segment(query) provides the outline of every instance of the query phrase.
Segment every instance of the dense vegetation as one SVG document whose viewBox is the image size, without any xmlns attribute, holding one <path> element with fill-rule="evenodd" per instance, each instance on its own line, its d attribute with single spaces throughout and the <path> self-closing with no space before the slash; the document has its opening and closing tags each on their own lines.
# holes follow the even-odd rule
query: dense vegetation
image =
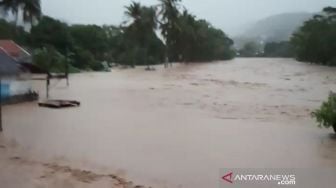
<svg viewBox="0 0 336 188">
<path fill-rule="evenodd" d="M 244 57 L 257 57 L 261 56 L 262 52 L 262 46 L 258 43 L 253 41 L 251 42 L 247 42 L 238 52 L 239 56 Z"/>
<path fill-rule="evenodd" d="M 293 47 L 292 47 L 291 43 L 286 41 L 281 41 L 283 42 L 269 42 L 265 44 L 254 42 L 248 42 L 243 46 L 244 47 L 237 52 L 239 52 L 239 56 L 244 57 L 278 57 L 287 58 L 294 57 Z"/>
<path fill-rule="evenodd" d="M 244 40 L 255 41 L 262 41 L 266 43 L 273 42 L 289 41 L 292 35 L 297 29 L 301 27 L 303 23 L 311 18 L 314 14 L 302 12 L 294 12 L 292 13 L 286 13 L 275 15 L 270 16 L 260 20 L 250 26 L 248 26 L 244 32 L 243 30 L 241 34 L 235 38 L 235 42 L 237 42 L 238 46 L 241 42 L 245 43 Z M 243 46 L 241 45 L 238 47 L 240 48 Z"/>
<path fill-rule="evenodd" d="M 181 0 L 159 0 L 159 4 L 154 6 L 144 6 L 139 3 L 134 2 L 125 8 L 125 14 L 129 20 L 119 26 L 107 25 L 103 26 L 93 25 L 69 25 L 56 19 L 46 16 L 41 16 L 40 0 L 26 1 L 18 1 L 5 0 L 0 3 L 1 7 L 17 16 L 19 7 L 24 7 L 24 21 L 32 24 L 31 32 L 25 32 L 23 28 L 17 25 L 17 20 L 13 23 L 9 23 L 3 20 L 0 21 L 0 39 L 11 39 L 33 51 L 35 63 L 42 66 L 41 62 L 45 61 L 44 66 L 48 65 L 51 70 L 62 70 L 68 61 L 72 67 L 80 69 L 91 70 L 103 70 L 106 68 L 105 64 L 115 63 L 128 66 L 158 64 L 166 61 L 173 62 L 193 62 L 219 60 L 224 60 L 233 58 L 235 53 L 232 49 L 233 41 L 222 31 L 214 27 L 205 20 L 199 19 L 189 13 L 186 9 L 182 9 Z M 53 55 L 53 61 L 47 58 Z"/>
<path fill-rule="evenodd" d="M 283 57 L 285 58 L 294 57 L 293 47 L 292 47 L 291 43 L 286 41 L 281 41 L 283 42 L 272 42 L 266 43 L 265 48 L 264 46 L 264 51 L 263 56 L 266 57 Z"/>
<path fill-rule="evenodd" d="M 328 128 L 333 127 L 333 128 L 336 133 L 336 94 L 331 92 L 329 95 L 329 96 L 328 100 L 321 105 L 320 109 L 319 109 L 312 113 L 313 117 L 315 117 L 321 128 L 322 126 Z"/>
<path fill-rule="evenodd" d="M 336 8 L 328 7 L 324 9 L 322 14 L 316 15 L 313 18 L 306 22 L 304 24 L 292 37 L 291 41 L 294 47 L 295 53 L 298 60 L 308 62 L 324 65 L 336 66 L 336 55 L 335 51 L 336 47 Z"/>
<path fill-rule="evenodd" d="M 274 30 L 283 31 L 280 29 L 274 29 L 287 25 L 291 26 L 289 31 L 294 29 L 293 25 L 299 25 L 299 23 L 306 19 L 309 14 L 302 14 L 302 16 L 298 15 L 292 18 L 297 18 L 293 23 L 287 19 L 283 19 L 281 15 L 278 19 L 274 19 L 271 17 L 259 23 L 259 27 L 254 27 L 258 30 L 263 31 L 256 36 L 273 36 L 272 38 L 268 37 L 261 39 L 261 38 L 253 40 L 245 40 L 240 46 L 239 52 L 241 56 L 246 57 L 295 57 L 300 61 L 326 65 L 336 66 L 336 55 L 333 50 L 336 49 L 336 8 L 330 7 L 326 7 L 322 13 L 314 16 L 310 19 L 302 24 L 292 35 L 290 42 L 278 40 L 280 39 L 287 40 L 287 37 L 279 37 L 284 33 L 289 33 L 287 32 L 282 32 L 278 33 Z M 253 37 L 255 32 L 249 31 L 246 34 L 250 33 L 249 37 Z M 281 23 L 280 25 L 272 26 L 272 22 Z M 268 25 L 269 29 L 268 30 L 260 25 Z M 266 43 L 261 45 L 260 43 Z"/>
</svg>

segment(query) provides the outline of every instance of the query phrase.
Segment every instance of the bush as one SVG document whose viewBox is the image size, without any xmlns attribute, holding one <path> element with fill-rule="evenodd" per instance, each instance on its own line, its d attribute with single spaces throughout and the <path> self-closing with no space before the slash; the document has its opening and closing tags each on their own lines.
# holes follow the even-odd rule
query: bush
<svg viewBox="0 0 336 188">
<path fill-rule="evenodd" d="M 80 48 L 76 48 L 74 52 L 73 58 L 73 62 L 72 65 L 77 68 L 83 70 L 95 70 L 101 68 L 99 67 L 101 66 L 97 65 L 97 61 L 92 53 L 88 50 L 87 50 Z"/>
<path fill-rule="evenodd" d="M 333 127 L 333 128 L 336 134 L 336 93 L 330 92 L 328 99 L 328 101 L 324 102 L 323 103 L 321 107 L 319 109 L 312 113 L 312 116 L 316 118 L 317 122 L 318 122 L 320 127 L 323 127 L 328 128 Z"/>
<path fill-rule="evenodd" d="M 40 68 L 45 71 L 51 73 L 56 73 L 65 72 L 66 64 L 66 58 L 53 47 L 52 46 L 48 46 L 40 49 L 35 50 L 33 54 L 33 63 Z"/>
<path fill-rule="evenodd" d="M 294 57 L 293 48 L 290 42 L 284 41 L 280 42 L 272 42 L 266 43 L 265 47 L 264 48 L 264 52 L 263 56 L 266 57 L 283 57 L 287 58 L 290 57 Z"/>
</svg>

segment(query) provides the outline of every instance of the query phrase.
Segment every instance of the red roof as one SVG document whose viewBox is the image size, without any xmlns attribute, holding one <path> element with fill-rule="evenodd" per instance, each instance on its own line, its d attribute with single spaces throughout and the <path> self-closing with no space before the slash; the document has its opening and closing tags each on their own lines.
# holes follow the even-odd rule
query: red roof
<svg viewBox="0 0 336 188">
<path fill-rule="evenodd" d="M 23 54 L 30 54 L 22 48 L 13 41 L 11 40 L 0 40 L 0 47 L 4 49 L 8 54 L 14 58 L 18 58 L 19 57 Z"/>
</svg>

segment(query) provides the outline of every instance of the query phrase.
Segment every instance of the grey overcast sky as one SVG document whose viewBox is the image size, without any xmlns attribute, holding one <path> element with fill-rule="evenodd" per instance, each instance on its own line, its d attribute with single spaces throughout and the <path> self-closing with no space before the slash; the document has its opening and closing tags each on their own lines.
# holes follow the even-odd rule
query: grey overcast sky
<svg viewBox="0 0 336 188">
<path fill-rule="evenodd" d="M 226 32 L 232 35 L 240 28 L 245 25 L 269 16 L 283 13 L 294 12 L 317 12 L 326 6 L 336 6 L 336 0 L 183 0 L 182 4 L 191 12 L 199 18 L 204 18 L 211 22 L 213 25 L 222 29 Z M 43 14 L 51 16 L 60 19 L 69 23 L 98 24 L 98 25 L 107 24 L 119 25 L 125 18 L 123 14 L 124 10 L 124 6 L 129 4 L 132 0 L 42 0 Z M 154 5 L 159 2 L 156 0 L 137 0 L 146 5 Z"/>
</svg>

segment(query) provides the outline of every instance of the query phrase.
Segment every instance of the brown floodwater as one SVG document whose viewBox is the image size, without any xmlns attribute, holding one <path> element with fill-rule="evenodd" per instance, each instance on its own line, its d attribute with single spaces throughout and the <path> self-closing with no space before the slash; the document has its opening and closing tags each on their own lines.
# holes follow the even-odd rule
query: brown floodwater
<svg viewBox="0 0 336 188">
<path fill-rule="evenodd" d="M 303 168 L 336 167 L 336 141 L 331 129 L 319 129 L 310 114 L 327 97 L 330 90 L 336 90 L 336 69 L 300 63 L 290 59 L 237 59 L 232 61 L 197 64 L 179 64 L 166 70 L 159 66 L 156 71 L 145 71 L 142 67 L 130 70 L 114 70 L 110 73 L 84 73 L 71 76 L 70 87 L 66 87 L 64 82 L 52 81 L 51 97 L 55 99 L 73 99 L 80 100 L 82 104 L 79 108 L 56 110 L 37 107 L 37 103 L 29 103 L 7 106 L 3 110 L 5 137 L 25 149 L 27 155 L 36 160 L 60 162 L 117 173 L 138 183 L 155 187 L 184 188 L 217 187 L 221 168 Z M 43 98 L 45 94 L 44 82 L 35 81 L 34 86 Z"/>
</svg>

